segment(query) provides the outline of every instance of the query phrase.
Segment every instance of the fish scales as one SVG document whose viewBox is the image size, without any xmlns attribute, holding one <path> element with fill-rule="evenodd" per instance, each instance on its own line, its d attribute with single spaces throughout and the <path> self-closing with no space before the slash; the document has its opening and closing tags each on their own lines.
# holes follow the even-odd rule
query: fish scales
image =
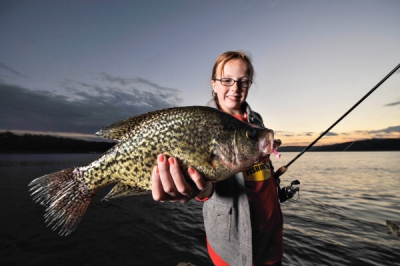
<svg viewBox="0 0 400 266">
<path fill-rule="evenodd" d="M 255 128 L 221 111 L 208 107 L 192 106 L 165 109 L 148 113 L 117 122 L 102 129 L 95 135 L 118 140 L 117 144 L 105 153 L 97 160 L 85 166 L 71 168 L 35 179 L 30 184 L 35 199 L 47 207 L 47 221 L 53 225 L 53 229 L 61 227 L 60 234 L 67 235 L 73 231 L 79 223 L 88 206 L 99 189 L 109 184 L 117 183 L 104 199 L 145 194 L 151 191 L 151 172 L 157 164 L 157 156 L 161 153 L 177 158 L 185 177 L 189 179 L 186 173 L 189 167 L 193 167 L 203 174 L 205 179 L 213 181 L 219 181 L 227 178 L 266 158 L 272 152 L 273 144 L 273 131 L 265 128 Z"/>
<path fill-rule="evenodd" d="M 140 124 L 134 124 L 137 126 L 129 129 L 128 136 L 123 137 L 125 140 L 116 145 L 110 152 L 103 157 L 99 159 L 100 164 L 95 167 L 89 167 L 90 171 L 85 171 L 85 182 L 90 192 L 101 186 L 116 182 L 122 182 L 128 185 L 135 186 L 150 190 L 151 186 L 150 178 L 151 172 L 156 164 L 156 158 L 159 153 L 164 152 L 169 155 L 177 157 L 182 163 L 202 167 L 200 166 L 210 158 L 205 155 L 211 153 L 213 143 L 210 143 L 210 135 L 218 132 L 213 132 L 203 125 L 207 119 L 204 119 L 204 112 L 186 112 L 182 114 L 178 112 L 170 113 L 163 112 Z M 107 170 L 111 170 L 112 175 L 103 175 Z M 191 156 L 194 154 L 200 157 Z M 197 134 L 193 133 L 195 129 Z"/>
</svg>

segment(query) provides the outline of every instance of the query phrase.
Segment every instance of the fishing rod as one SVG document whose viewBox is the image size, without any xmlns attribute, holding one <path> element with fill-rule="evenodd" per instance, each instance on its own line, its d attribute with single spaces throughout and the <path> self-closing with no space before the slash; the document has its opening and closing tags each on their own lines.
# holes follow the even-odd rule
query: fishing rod
<svg viewBox="0 0 400 266">
<path fill-rule="evenodd" d="M 302 155 L 307 151 L 320 139 L 327 133 L 345 117 L 363 101 L 373 92 L 383 83 L 394 73 L 400 68 L 400 64 L 399 64 L 385 77 L 374 87 L 362 98 L 341 117 L 334 123 L 324 132 L 307 147 L 302 151 L 293 159 L 287 164 L 279 168 L 275 173 L 275 178 L 277 178 L 286 172 L 287 168 L 294 162 Z"/>
</svg>

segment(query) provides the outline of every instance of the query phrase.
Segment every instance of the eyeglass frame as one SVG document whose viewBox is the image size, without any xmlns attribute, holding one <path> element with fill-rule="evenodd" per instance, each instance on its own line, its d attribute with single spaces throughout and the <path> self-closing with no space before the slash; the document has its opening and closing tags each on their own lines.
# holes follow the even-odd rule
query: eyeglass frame
<svg viewBox="0 0 400 266">
<path fill-rule="evenodd" d="M 221 85 L 229 87 L 233 86 L 236 82 L 237 83 L 239 87 L 244 88 L 248 88 L 252 85 L 253 81 L 251 80 L 244 80 L 246 81 L 239 80 L 235 80 L 231 78 L 220 78 L 222 79 L 213 78 L 212 80 L 216 81 L 220 81 Z M 234 82 L 230 85 L 226 85 L 222 84 L 222 80 L 224 79 L 228 79 L 233 81 Z M 250 84 L 246 87 L 243 86 L 243 82 L 247 82 Z"/>
</svg>

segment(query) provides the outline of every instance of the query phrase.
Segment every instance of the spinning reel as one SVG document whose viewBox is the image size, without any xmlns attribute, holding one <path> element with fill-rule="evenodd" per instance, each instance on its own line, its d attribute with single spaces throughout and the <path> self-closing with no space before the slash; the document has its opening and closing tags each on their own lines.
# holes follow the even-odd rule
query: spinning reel
<svg viewBox="0 0 400 266">
<path fill-rule="evenodd" d="M 299 185 L 300 183 L 301 182 L 297 180 L 293 180 L 291 183 L 291 185 L 278 190 L 278 194 L 280 202 L 283 202 L 294 197 L 295 193 L 300 191 L 300 188 L 298 187 L 294 187 L 294 185 Z"/>
</svg>

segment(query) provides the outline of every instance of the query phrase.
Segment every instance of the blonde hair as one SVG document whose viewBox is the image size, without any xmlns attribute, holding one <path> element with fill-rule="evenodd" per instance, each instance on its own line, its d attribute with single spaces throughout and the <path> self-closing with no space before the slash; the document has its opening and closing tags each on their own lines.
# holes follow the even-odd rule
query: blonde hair
<svg viewBox="0 0 400 266">
<path fill-rule="evenodd" d="M 247 75 L 250 80 L 253 80 L 255 74 L 250 55 L 249 55 L 242 51 L 227 51 L 219 56 L 216 61 L 212 70 L 212 74 L 211 78 L 212 80 L 216 78 L 217 78 L 217 72 L 219 68 L 222 72 L 226 63 L 232 60 L 237 60 L 235 59 L 243 60 L 247 65 Z M 219 107 L 218 99 L 217 96 L 213 90 L 212 91 L 212 95 L 215 102 Z"/>
</svg>

